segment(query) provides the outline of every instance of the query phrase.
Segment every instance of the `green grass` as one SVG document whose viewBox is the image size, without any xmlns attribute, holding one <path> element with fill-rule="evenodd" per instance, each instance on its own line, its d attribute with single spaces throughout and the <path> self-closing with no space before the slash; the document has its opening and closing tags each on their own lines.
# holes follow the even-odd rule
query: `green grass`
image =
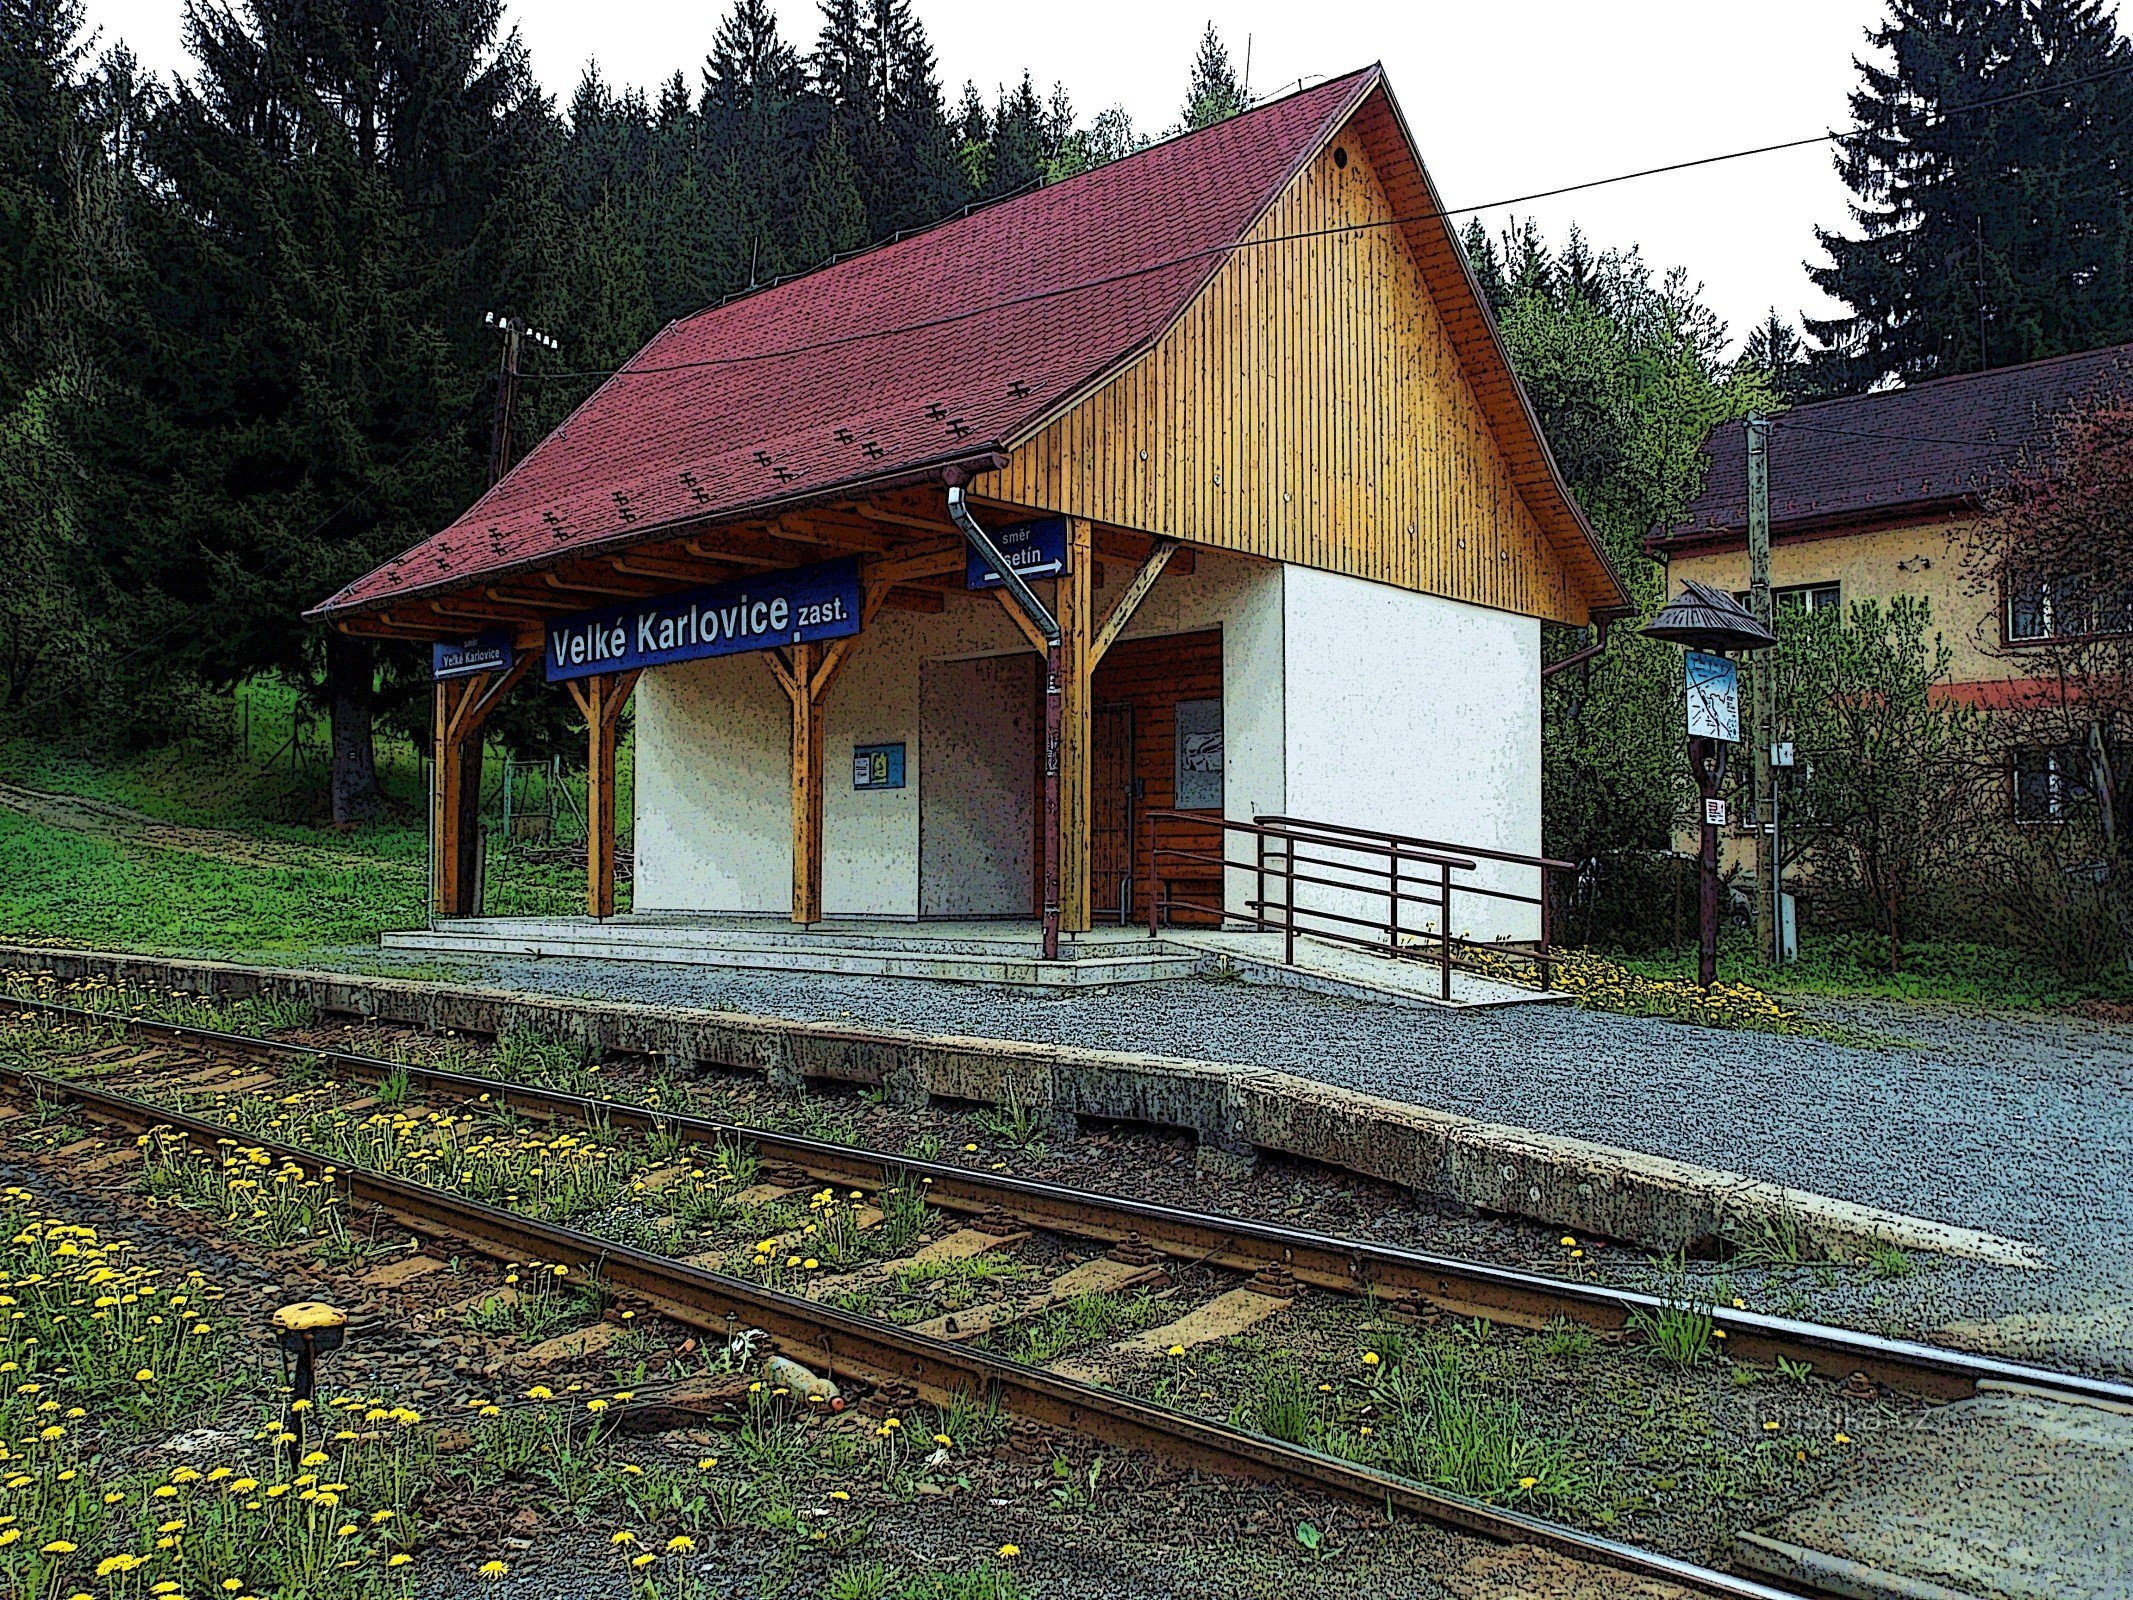
<svg viewBox="0 0 2133 1600">
<path fill-rule="evenodd" d="M 0 888 L 0 936 L 13 941 L 116 946 L 148 950 L 283 951 L 371 941 L 384 929 L 415 926 L 421 923 L 424 878 L 358 861 L 341 870 L 306 867 L 262 868 L 175 851 L 137 847 L 51 827 L 0 811 L 0 854 L 13 864 Z"/>
<path fill-rule="evenodd" d="M 1822 932 L 1811 928 L 1802 931 L 1800 960 L 1779 968 L 1755 955 L 1751 936 L 1733 929 L 1720 941 L 1719 980 L 1781 995 L 1937 1001 L 2030 1009 L 2062 1008 L 2089 999 L 2133 1000 L 2133 972 L 2103 969 L 2077 980 L 2015 952 L 1988 945 L 1956 942 L 1926 942 L 1905 946 L 1903 972 L 1889 973 L 1885 941 L 1867 934 Z M 1614 957 L 1624 969 L 1661 981 L 1693 980 L 1697 954 L 1691 947 L 1653 957 Z"/>
<path fill-rule="evenodd" d="M 328 828 L 321 723 L 293 773 L 286 757 L 295 706 L 289 690 L 248 684 L 229 704 L 251 704 L 250 754 L 239 747 L 241 722 L 233 714 L 229 736 L 193 740 L 111 761 L 19 738 L 0 741 L 0 781 L 126 807 L 161 822 L 238 834 L 245 860 L 153 842 L 126 831 L 78 831 L 0 808 L 0 855 L 12 868 L 0 883 L 0 940 L 225 955 L 275 955 L 373 943 L 382 931 L 422 926 L 428 880 L 422 772 L 406 739 L 378 738 L 379 775 L 388 805 L 380 822 L 347 830 Z M 492 915 L 556 915 L 583 910 L 583 868 L 574 862 L 534 862 L 496 848 L 493 834 L 484 908 Z M 617 813 L 628 817 L 631 761 L 624 751 Z"/>
</svg>

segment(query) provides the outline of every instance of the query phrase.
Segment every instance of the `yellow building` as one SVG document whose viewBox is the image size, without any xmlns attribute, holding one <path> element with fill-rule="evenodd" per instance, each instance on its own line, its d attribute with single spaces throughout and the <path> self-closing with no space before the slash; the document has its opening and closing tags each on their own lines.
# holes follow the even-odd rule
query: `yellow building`
<svg viewBox="0 0 2133 1600">
<path fill-rule="evenodd" d="M 2034 656 L 2083 627 L 2049 591 L 2007 595 L 1973 577 L 1966 554 L 1986 494 L 2000 474 L 2051 447 L 2054 420 L 2073 407 L 2133 388 L 2133 346 L 2120 346 L 1800 406 L 1774 418 L 1769 451 L 1772 587 L 1778 605 L 1815 609 L 1913 595 L 1930 601 L 1934 624 L 1953 656 L 1949 694 L 1986 709 L 2018 703 L 2038 681 Z M 1718 427 L 1708 440 L 1706 485 L 1681 525 L 1653 531 L 1646 548 L 1667 567 L 1670 593 L 1691 579 L 1746 597 L 1746 430 L 1737 420 Z M 2009 807 L 2018 820 L 2041 821 L 2055 815 L 2060 793 L 2052 752 L 2009 750 Z"/>
</svg>

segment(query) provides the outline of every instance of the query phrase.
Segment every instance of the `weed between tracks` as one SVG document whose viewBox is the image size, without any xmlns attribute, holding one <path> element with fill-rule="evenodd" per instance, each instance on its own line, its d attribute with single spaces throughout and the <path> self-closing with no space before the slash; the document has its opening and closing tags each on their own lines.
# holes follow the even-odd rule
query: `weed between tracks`
<svg viewBox="0 0 2133 1600">
<path fill-rule="evenodd" d="M 1776 1384 L 1723 1360 L 1704 1307 L 1683 1290 L 1636 1328 L 1628 1347 L 1567 1324 L 1530 1334 L 1483 1324 L 1373 1330 L 1352 1303 L 1307 1295 L 1274 1335 L 1248 1335 L 1114 1376 L 1153 1397 L 1475 1495 L 1701 1555 L 1717 1551 L 1733 1526 L 1811 1483 L 1874 1425 L 1876 1408 L 1849 1406 L 1813 1380 Z M 230 1123 L 234 1137 L 278 1138 L 670 1253 L 712 1252 L 721 1270 L 789 1288 L 836 1275 L 835 1302 L 905 1323 L 1022 1293 L 1038 1268 L 1009 1254 L 860 1271 L 906 1249 L 929 1220 L 921 1187 L 874 1197 L 821 1189 L 764 1199 L 748 1193 L 762 1176 L 748 1148 L 679 1147 L 671 1138 L 533 1128 L 491 1106 L 448 1116 L 371 1091 L 368 1114 L 332 1105 L 333 1085 L 313 1082 L 275 1100 L 197 1092 L 194 1108 Z M 868 1470 L 872 1493 L 905 1505 L 929 1483 L 952 1494 L 963 1477 L 909 1449 L 898 1428 L 862 1434 L 798 1408 L 784 1423 L 745 1427 L 715 1449 L 725 1466 L 660 1484 L 654 1520 L 674 1538 L 744 1532 L 776 1541 L 792 1576 L 839 1542 L 791 1485 Z M 1168 1314 L 1165 1301 L 1112 1298 L 1058 1306 L 987 1339 L 1004 1353 L 1039 1362 L 1103 1346 Z M 475 1456 L 512 1462 L 499 1484 L 534 1475 L 581 1520 L 602 1516 L 610 1478 L 580 1443 L 490 1441 L 477 1426 Z M 225 1174 L 280 1194 L 201 1192 L 184 1198 L 289 1238 L 357 1236 L 329 1205 L 305 1217 L 300 1174 L 283 1182 L 248 1159 Z M 1114 1485 L 1101 1461 L 1067 1461 L 1043 1487 L 1052 1510 L 1081 1517 L 1103 1514 Z M 422 1059 L 493 1071 L 497 1063 L 454 1042 L 416 1041 Z M 531 1074 L 575 1060 L 567 1046 L 518 1041 L 511 1053 Z M 846 1124 L 842 1103 L 810 1099 L 793 1119 L 816 1133 Z M 876 1576 L 866 1560 L 831 1567 L 837 1581 L 866 1588 Z M 530 1431 L 515 1413 L 535 1403 L 522 1394 L 492 1420 Z M 566 1391 L 546 1402 L 561 1417 L 583 1404 Z M 1798 1251 L 1776 1236 L 1764 1243 L 1775 1261 Z M 539 1331 L 505 1317 L 494 1331 L 516 1333 Z M 841 1528 L 850 1502 L 829 1502 Z M 671 1090 L 638 1084 L 638 1099 Z"/>
<path fill-rule="evenodd" d="M 303 1418 L 309 1449 L 283 1430 L 263 1375 L 252 1370 L 224 1321 L 222 1291 L 198 1273 L 150 1261 L 134 1244 L 40 1207 L 26 1191 L 12 1186 L 0 1191 L 1 1373 L 0 1444 L 0 1578 L 11 1595 L 53 1597 L 96 1590 L 123 1597 L 178 1594 L 301 1595 L 321 1600 L 405 1594 L 409 1549 L 420 1537 L 416 1492 L 431 1474 L 433 1455 L 419 1413 L 378 1400 L 348 1400 Z M 172 1431 L 183 1424 L 194 1444 L 173 1447 Z"/>
</svg>

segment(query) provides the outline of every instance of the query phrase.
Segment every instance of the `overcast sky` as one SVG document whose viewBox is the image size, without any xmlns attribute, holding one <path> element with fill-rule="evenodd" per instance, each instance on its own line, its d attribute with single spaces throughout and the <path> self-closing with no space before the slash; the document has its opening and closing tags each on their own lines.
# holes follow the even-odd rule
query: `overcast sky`
<svg viewBox="0 0 2133 1600">
<path fill-rule="evenodd" d="M 1350 0 L 1339 7 L 1272 0 L 1080 0 L 1065 5 L 1019 6 L 996 0 L 913 0 L 934 44 L 951 103 L 967 78 L 987 92 L 1031 69 L 1042 87 L 1063 81 L 1082 119 L 1120 103 L 1144 132 L 1159 132 L 1176 121 L 1197 37 L 1211 16 L 1241 69 L 1249 42 L 1251 84 L 1258 93 L 1381 60 L 1447 204 L 1456 209 L 1683 159 L 1815 134 L 1844 123 L 1854 59 L 1883 9 L 1880 0 L 1792 0 L 1777 9 L 1736 0 Z M 1773 304 L 1789 318 L 1836 309 L 1812 288 L 1802 264 L 1816 255 L 1813 226 L 1844 226 L 1847 195 L 1823 146 L 1742 160 L 1524 206 L 1557 241 L 1573 220 L 1599 245 L 1639 244 L 1656 267 L 1685 266 L 1738 339 Z M 680 66 L 694 84 L 725 5 L 719 0 L 686 5 L 643 0 L 506 0 L 542 85 L 562 101 L 592 59 L 612 83 L 652 86 Z M 87 0 L 91 19 L 162 73 L 187 67 L 180 41 L 181 0 Z M 812 0 L 778 0 L 787 38 L 810 45 L 819 25 Z M 1488 211 L 1493 228 L 1511 212 Z"/>
</svg>

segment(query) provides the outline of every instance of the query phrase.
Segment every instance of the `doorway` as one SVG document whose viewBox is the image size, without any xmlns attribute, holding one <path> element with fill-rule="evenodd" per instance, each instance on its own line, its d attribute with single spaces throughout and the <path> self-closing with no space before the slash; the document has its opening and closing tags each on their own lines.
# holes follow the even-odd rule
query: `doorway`
<svg viewBox="0 0 2133 1600">
<path fill-rule="evenodd" d="M 1133 708 L 1131 702 L 1115 702 L 1094 707 L 1091 755 L 1090 905 L 1093 917 L 1129 922 L 1135 914 L 1132 879 L 1135 851 L 1135 820 L 1139 794 L 1133 759 Z"/>
<path fill-rule="evenodd" d="M 1041 662 L 1026 654 L 963 660 L 921 663 L 919 721 L 919 916 L 926 918 L 1028 917 L 1032 912 L 1032 850 L 1041 811 L 1030 778 L 1041 756 Z"/>
<path fill-rule="evenodd" d="M 1222 635 L 1216 630 L 1122 641 L 1106 654 L 1094 677 L 1090 817 L 1092 920 L 1121 921 L 1146 914 L 1153 889 L 1146 860 L 1145 812 L 1153 809 L 1190 808 L 1218 818 L 1223 812 Z M 1212 854 L 1222 849 L 1219 829 L 1165 824 L 1164 843 Z M 1216 905 L 1222 898 L 1222 874 L 1212 869 L 1189 881 L 1171 869 L 1178 897 Z M 1175 919 L 1182 923 L 1213 919 L 1181 911 Z"/>
</svg>

